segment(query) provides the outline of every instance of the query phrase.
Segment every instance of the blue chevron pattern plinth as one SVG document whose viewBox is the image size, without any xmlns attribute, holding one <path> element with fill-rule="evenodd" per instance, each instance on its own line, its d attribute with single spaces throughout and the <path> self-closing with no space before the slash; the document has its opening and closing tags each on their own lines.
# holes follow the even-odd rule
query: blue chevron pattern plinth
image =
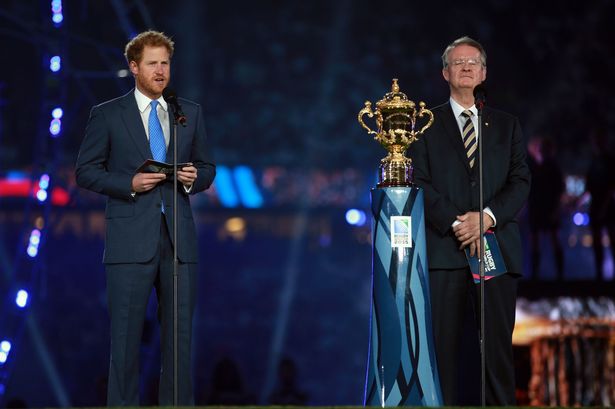
<svg viewBox="0 0 615 409">
<path fill-rule="evenodd" d="M 373 255 L 372 288 L 372 306 L 369 353 L 364 402 L 365 406 L 443 406 L 438 375 L 432 331 L 428 268 L 426 256 L 424 207 L 423 190 L 417 187 L 372 188 L 371 196 L 373 220 L 372 231 Z"/>
</svg>

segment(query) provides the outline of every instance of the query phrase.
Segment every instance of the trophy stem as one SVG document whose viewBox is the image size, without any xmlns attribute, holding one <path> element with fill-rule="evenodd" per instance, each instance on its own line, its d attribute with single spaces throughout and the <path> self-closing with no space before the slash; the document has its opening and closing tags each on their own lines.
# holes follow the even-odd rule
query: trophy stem
<svg viewBox="0 0 615 409">
<path fill-rule="evenodd" d="M 377 183 L 377 187 L 406 187 L 413 186 L 413 168 L 410 158 L 403 158 L 406 160 L 400 160 L 392 161 L 385 158 L 381 162 L 379 169 L 379 182 Z"/>
</svg>

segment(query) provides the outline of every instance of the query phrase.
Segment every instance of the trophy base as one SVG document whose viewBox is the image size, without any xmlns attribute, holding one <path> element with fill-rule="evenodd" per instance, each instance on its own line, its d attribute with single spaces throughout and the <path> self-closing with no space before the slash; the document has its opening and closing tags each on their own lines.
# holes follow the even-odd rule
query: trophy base
<svg viewBox="0 0 615 409">
<path fill-rule="evenodd" d="M 387 162 L 383 161 L 379 167 L 379 180 L 376 186 L 380 188 L 387 187 L 409 187 L 414 186 L 413 179 L 413 167 L 409 161 L 400 163 L 398 162 Z"/>
</svg>

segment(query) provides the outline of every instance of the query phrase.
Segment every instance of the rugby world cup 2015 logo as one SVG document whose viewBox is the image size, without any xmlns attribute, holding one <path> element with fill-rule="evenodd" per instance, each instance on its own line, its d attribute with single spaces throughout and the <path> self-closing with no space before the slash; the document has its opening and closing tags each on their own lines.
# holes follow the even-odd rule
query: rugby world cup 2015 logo
<svg viewBox="0 0 615 409">
<path fill-rule="evenodd" d="M 412 247 L 412 233 L 411 216 L 391 216 L 390 224 L 391 228 L 391 245 L 393 248 L 398 247 L 404 247 L 408 248 Z"/>
</svg>

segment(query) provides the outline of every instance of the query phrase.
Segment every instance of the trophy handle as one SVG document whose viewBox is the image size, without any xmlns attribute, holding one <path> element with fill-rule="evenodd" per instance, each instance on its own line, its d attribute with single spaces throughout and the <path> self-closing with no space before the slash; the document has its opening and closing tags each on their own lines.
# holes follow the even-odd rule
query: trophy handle
<svg viewBox="0 0 615 409">
<path fill-rule="evenodd" d="M 434 118 L 433 114 L 429 109 L 425 108 L 425 104 L 426 103 L 422 102 L 419 103 L 420 109 L 417 116 L 421 119 L 425 113 L 429 116 L 429 120 L 427 124 L 421 128 L 418 134 L 421 134 L 431 126 L 434 120 Z"/>
<path fill-rule="evenodd" d="M 370 100 L 365 102 L 365 107 L 359 111 L 358 116 L 358 121 L 365 130 L 367 130 L 368 134 L 372 134 L 377 135 L 378 133 L 365 124 L 362 117 L 367 114 L 370 119 L 374 116 L 374 112 L 371 109 L 371 104 Z M 376 116 L 377 114 L 380 118 L 380 112 L 376 111 Z"/>
</svg>

